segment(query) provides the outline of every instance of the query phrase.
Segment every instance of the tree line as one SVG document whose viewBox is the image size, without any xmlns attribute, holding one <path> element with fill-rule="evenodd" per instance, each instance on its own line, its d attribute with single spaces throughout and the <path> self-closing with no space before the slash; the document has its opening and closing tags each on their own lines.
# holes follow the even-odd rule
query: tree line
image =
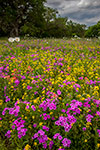
<svg viewBox="0 0 100 150">
<path fill-rule="evenodd" d="M 55 9 L 48 7 L 45 6 L 46 0 L 11 0 L 13 1 L 5 0 L 0 0 L 0 36 L 9 36 L 13 37 L 18 36 L 24 36 L 28 34 L 29 36 L 41 38 L 44 37 L 54 37 L 58 38 L 67 37 L 73 37 L 76 35 L 79 37 L 96 37 L 100 36 L 100 20 L 96 25 L 88 27 L 88 29 L 87 29 L 85 24 L 81 24 L 73 22 L 72 20 L 68 20 L 68 18 L 66 17 L 61 17 L 58 11 Z"/>
</svg>

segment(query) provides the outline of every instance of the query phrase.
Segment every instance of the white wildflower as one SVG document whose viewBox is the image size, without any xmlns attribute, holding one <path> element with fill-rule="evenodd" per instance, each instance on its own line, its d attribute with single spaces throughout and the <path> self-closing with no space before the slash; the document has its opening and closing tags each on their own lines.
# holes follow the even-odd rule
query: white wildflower
<svg viewBox="0 0 100 150">
<path fill-rule="evenodd" d="M 15 37 L 14 39 L 17 43 L 18 41 L 19 43 L 20 39 L 19 37 Z"/>
<path fill-rule="evenodd" d="M 10 42 L 14 42 L 15 39 L 11 37 L 9 37 L 8 40 Z"/>
</svg>

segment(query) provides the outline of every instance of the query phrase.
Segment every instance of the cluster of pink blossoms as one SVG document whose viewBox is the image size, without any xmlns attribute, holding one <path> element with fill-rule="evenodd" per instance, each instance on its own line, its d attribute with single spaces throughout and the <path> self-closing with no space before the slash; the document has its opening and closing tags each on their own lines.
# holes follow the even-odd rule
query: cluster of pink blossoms
<svg viewBox="0 0 100 150">
<path fill-rule="evenodd" d="M 63 137 L 60 135 L 60 133 L 56 133 L 53 137 L 53 139 L 57 139 L 58 138 L 58 140 L 60 140 L 61 141 L 62 140 L 62 143 L 64 147 L 70 147 L 71 141 L 69 139 L 65 138 L 63 139 Z M 60 148 L 58 150 L 64 150 L 64 149 L 60 149 Z M 63 139 L 63 140 L 62 139 Z"/>
<path fill-rule="evenodd" d="M 23 138 L 21 137 L 26 135 L 26 133 L 27 129 L 25 128 L 24 127 L 25 120 L 22 120 L 21 117 L 19 118 L 13 122 L 12 129 L 14 130 L 16 126 L 17 128 L 18 134 L 18 138 Z M 5 135 L 6 136 L 9 138 L 11 137 L 11 131 L 9 129 Z M 20 120 L 20 121 L 19 122 L 19 120 Z"/>
<path fill-rule="evenodd" d="M 100 138 L 100 129 L 97 129 L 97 131 L 99 135 Z"/>
<path fill-rule="evenodd" d="M 48 139 L 47 135 L 45 133 L 41 128 L 37 133 L 36 132 L 32 138 L 33 139 L 38 139 L 40 145 L 41 144 L 44 146 L 42 147 L 46 149 L 47 147 L 47 143 L 46 143 Z"/>
<path fill-rule="evenodd" d="M 22 120 L 21 117 L 19 118 L 13 122 L 12 129 L 16 129 L 14 128 L 17 127 L 18 134 L 18 138 L 22 138 L 22 136 L 25 136 L 27 131 L 26 127 L 25 129 L 24 126 L 25 120 Z"/>
<path fill-rule="evenodd" d="M 8 111 L 9 109 L 9 114 L 16 116 L 18 116 L 18 112 L 20 111 L 20 107 L 19 106 L 15 106 L 12 108 L 7 108 L 9 107 L 4 108 L 3 112 L 2 110 L 2 115 L 5 115 L 7 109 Z"/>
<path fill-rule="evenodd" d="M 54 100 L 51 101 L 51 99 L 46 99 L 46 100 L 42 102 L 39 106 L 39 108 L 43 108 L 43 111 L 46 111 L 48 107 L 50 110 L 56 110 L 56 108 L 57 102 Z"/>
</svg>

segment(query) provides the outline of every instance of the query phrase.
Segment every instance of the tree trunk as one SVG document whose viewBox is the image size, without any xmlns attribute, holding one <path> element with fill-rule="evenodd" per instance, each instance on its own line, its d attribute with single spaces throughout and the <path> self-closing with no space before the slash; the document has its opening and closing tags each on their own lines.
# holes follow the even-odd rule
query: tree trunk
<svg viewBox="0 0 100 150">
<path fill-rule="evenodd" d="M 13 25 L 12 29 L 10 33 L 10 36 L 13 37 L 18 37 L 19 35 L 18 29 L 18 25 Z"/>
<path fill-rule="evenodd" d="M 10 37 L 14 37 L 14 27 L 10 32 Z"/>
<path fill-rule="evenodd" d="M 18 26 L 15 26 L 15 35 L 17 38 L 19 34 L 18 31 Z"/>
</svg>

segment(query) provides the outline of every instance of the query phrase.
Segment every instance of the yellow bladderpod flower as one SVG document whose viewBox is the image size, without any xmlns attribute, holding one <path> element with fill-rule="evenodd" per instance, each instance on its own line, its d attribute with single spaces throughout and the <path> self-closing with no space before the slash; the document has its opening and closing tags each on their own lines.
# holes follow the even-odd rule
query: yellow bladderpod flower
<svg viewBox="0 0 100 150">
<path fill-rule="evenodd" d="M 80 112 L 81 111 L 83 110 L 79 108 Z"/>
<path fill-rule="evenodd" d="M 25 95 L 27 95 L 26 91 L 24 94 Z"/>
<path fill-rule="evenodd" d="M 87 122 L 86 124 L 86 128 L 89 128 L 91 124 L 92 127 L 92 123 L 91 122 Z"/>
<path fill-rule="evenodd" d="M 94 91 L 93 94 L 94 95 L 99 96 L 99 92 L 98 91 Z"/>
<path fill-rule="evenodd" d="M 85 139 L 84 142 L 87 142 L 87 139 Z"/>
<path fill-rule="evenodd" d="M 27 127 L 31 129 L 32 128 L 30 125 Z"/>
<path fill-rule="evenodd" d="M 87 96 L 87 97 L 91 97 L 88 93 Z"/>
<path fill-rule="evenodd" d="M 61 100 L 61 97 L 58 98 Z"/>
<path fill-rule="evenodd" d="M 31 147 L 28 143 L 25 147 L 25 150 L 29 150 Z"/>
<path fill-rule="evenodd" d="M 27 119 L 27 116 L 25 116 L 25 119 Z"/>
<path fill-rule="evenodd" d="M 12 90 L 14 87 L 15 86 L 11 86 Z"/>
<path fill-rule="evenodd" d="M 36 118 L 34 117 L 36 116 L 32 116 L 32 119 Z"/>
<path fill-rule="evenodd" d="M 25 87 L 27 86 L 23 86 L 23 89 L 27 88 Z"/>
<path fill-rule="evenodd" d="M 80 98 L 81 97 L 80 93 L 78 96 L 77 94 L 77 98 Z"/>
<path fill-rule="evenodd" d="M 34 142 L 34 146 L 38 145 L 37 144 L 37 142 Z"/>
<path fill-rule="evenodd" d="M 75 124 L 73 123 L 70 125 L 73 126 Z"/>
<path fill-rule="evenodd" d="M 2 121 L 0 121 L 0 127 L 2 127 Z"/>
<path fill-rule="evenodd" d="M 28 112 L 30 112 L 30 110 L 25 107 L 25 110 Z"/>
<path fill-rule="evenodd" d="M 0 105 L 4 104 L 3 103 L 3 100 L 0 100 Z"/>
<path fill-rule="evenodd" d="M 91 110 L 89 109 L 86 111 L 89 112 Z"/>
<path fill-rule="evenodd" d="M 17 98 L 17 104 L 21 103 L 20 102 L 19 98 L 18 100 Z"/>
<path fill-rule="evenodd" d="M 45 91 L 46 90 L 42 91 L 42 94 L 46 93 L 45 92 Z"/>
<path fill-rule="evenodd" d="M 36 99 L 32 101 L 35 103 L 37 103 L 37 99 Z"/>
<path fill-rule="evenodd" d="M 52 113 L 54 112 L 50 112 L 50 115 L 54 114 Z"/>
<path fill-rule="evenodd" d="M 100 147 L 100 143 L 97 143 L 97 147 L 99 148 Z"/>
<path fill-rule="evenodd" d="M 91 105 L 94 105 L 94 103 L 91 103 Z"/>
<path fill-rule="evenodd" d="M 48 137 L 48 141 L 49 139 L 51 142 L 52 139 Z"/>
<path fill-rule="evenodd" d="M 61 146 L 58 148 L 61 149 L 63 147 Z"/>
<path fill-rule="evenodd" d="M 40 121 L 39 126 L 42 126 L 43 122 L 41 122 Z"/>
<path fill-rule="evenodd" d="M 95 85 L 94 90 L 99 90 L 99 88 L 100 87 L 96 86 Z"/>
</svg>

